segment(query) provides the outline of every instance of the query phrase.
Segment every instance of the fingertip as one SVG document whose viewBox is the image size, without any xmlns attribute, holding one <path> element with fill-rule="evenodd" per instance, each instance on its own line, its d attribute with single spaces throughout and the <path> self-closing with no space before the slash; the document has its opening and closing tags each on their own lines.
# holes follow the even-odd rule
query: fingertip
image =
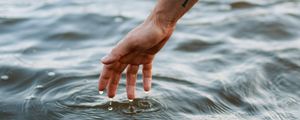
<svg viewBox="0 0 300 120">
<path fill-rule="evenodd" d="M 127 94 L 127 98 L 130 99 L 134 99 L 135 97 L 135 86 L 128 86 L 128 83 L 126 87 Z"/>
<path fill-rule="evenodd" d="M 98 92 L 101 96 L 104 92 L 105 88 L 98 88 Z"/>
<path fill-rule="evenodd" d="M 150 78 L 144 78 L 144 82 L 143 80 L 144 84 L 144 91 L 150 91 L 151 87 L 151 83 L 152 79 Z"/>
<path fill-rule="evenodd" d="M 109 98 L 113 98 L 116 94 L 119 82 L 121 75 L 122 74 L 113 74 L 111 79 L 110 80 L 107 90 L 108 92 L 107 93 L 109 94 L 107 94 Z"/>
<path fill-rule="evenodd" d="M 104 92 L 102 91 L 104 91 L 104 87 L 101 86 L 103 85 L 98 85 L 98 90 L 100 94 L 100 91 Z"/>
<path fill-rule="evenodd" d="M 135 85 L 131 85 L 127 84 L 126 88 L 127 94 L 127 98 L 130 99 L 134 99 L 135 97 Z M 135 84 L 135 81 L 134 82 Z"/>
<path fill-rule="evenodd" d="M 104 91 L 104 90 L 107 86 L 109 80 L 111 76 L 111 72 L 112 74 L 111 70 L 107 69 L 106 70 L 105 66 L 102 72 L 99 77 L 98 87 L 98 91 Z"/>
<path fill-rule="evenodd" d="M 99 81 L 98 85 L 98 89 L 99 93 L 101 90 L 103 92 L 106 86 L 107 85 L 103 85 L 106 84 L 101 81 Z M 102 82 L 102 83 L 101 84 L 101 82 Z"/>
<path fill-rule="evenodd" d="M 145 92 L 149 92 L 150 91 L 150 87 L 146 86 L 145 85 L 144 90 Z"/>
<path fill-rule="evenodd" d="M 114 98 L 115 94 L 114 93 L 110 93 L 109 91 L 108 96 L 110 98 Z"/>
<path fill-rule="evenodd" d="M 152 77 L 152 64 L 151 63 L 149 64 L 144 64 L 143 67 L 143 81 L 144 91 L 150 91 L 151 87 Z"/>
<path fill-rule="evenodd" d="M 110 87 L 106 90 L 109 90 L 107 91 L 107 95 L 110 99 L 111 98 L 115 97 L 116 91 L 117 88 L 115 87 Z"/>
<path fill-rule="evenodd" d="M 134 94 L 129 94 L 131 93 L 127 94 L 127 98 L 130 100 L 132 100 L 136 97 L 135 96 Z"/>
</svg>

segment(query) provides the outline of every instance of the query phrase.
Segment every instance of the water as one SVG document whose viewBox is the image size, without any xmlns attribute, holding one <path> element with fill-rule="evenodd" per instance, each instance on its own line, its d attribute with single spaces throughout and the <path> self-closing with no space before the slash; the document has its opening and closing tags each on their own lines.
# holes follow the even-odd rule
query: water
<svg viewBox="0 0 300 120">
<path fill-rule="evenodd" d="M 69 1 L 63 0 L 46 0 L 42 1 L 32 0 L 21 1 L 17 0 L 0 1 L 0 120 L 39 120 L 43 119 L 58 120 L 78 119 L 82 120 L 95 119 L 176 119 L 231 120 L 299 120 L 300 93 L 300 0 L 252 0 L 242 2 L 235 0 L 202 0 L 179 22 L 175 32 L 163 50 L 157 55 L 153 68 L 153 84 L 151 92 L 148 96 L 142 90 L 141 70 L 138 76 L 137 98 L 131 103 L 134 110 L 128 113 L 129 103 L 126 97 L 124 74 L 119 87 L 118 93 L 111 105 L 112 111 L 108 111 L 109 103 L 105 90 L 100 96 L 97 87 L 99 73 L 102 67 L 100 60 L 127 32 L 143 21 L 155 3 L 155 1 L 138 0 L 76 0 Z"/>
</svg>

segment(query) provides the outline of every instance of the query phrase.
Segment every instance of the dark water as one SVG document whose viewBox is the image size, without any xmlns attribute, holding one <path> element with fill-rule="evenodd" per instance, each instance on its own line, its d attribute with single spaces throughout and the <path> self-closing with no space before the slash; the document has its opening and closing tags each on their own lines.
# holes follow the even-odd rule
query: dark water
<svg viewBox="0 0 300 120">
<path fill-rule="evenodd" d="M 99 119 L 158 119 L 235 120 L 247 119 L 252 120 L 296 120 L 300 118 L 300 0 L 253 0 L 246 2 L 231 0 L 202 0 L 180 21 L 174 34 L 166 46 L 158 55 L 154 64 L 153 89 L 147 99 L 141 87 L 141 74 L 139 74 L 137 93 L 138 98 L 133 102 L 133 106 L 138 110 L 136 114 L 127 114 L 128 106 L 125 90 L 125 77 L 121 81 L 117 96 L 112 104 L 113 110 L 108 111 L 109 103 L 105 95 L 99 96 L 97 89 L 98 76 L 102 66 L 98 61 L 129 31 L 144 20 L 156 1 L 144 0 L 46 0 L 42 1 L 32 0 L 25 1 L 15 0 L 2 0 L 0 6 L 0 120 L 65 120 L 74 119 L 78 120 Z"/>
</svg>

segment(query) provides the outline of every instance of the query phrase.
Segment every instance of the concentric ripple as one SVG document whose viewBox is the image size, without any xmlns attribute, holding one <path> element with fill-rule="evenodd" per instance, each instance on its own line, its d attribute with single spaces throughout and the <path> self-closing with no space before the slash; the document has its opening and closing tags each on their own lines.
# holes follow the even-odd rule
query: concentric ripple
<svg viewBox="0 0 300 120">
<path fill-rule="evenodd" d="M 70 77 L 66 76 L 62 76 L 58 74 L 55 79 L 55 83 L 50 82 L 44 85 L 40 85 L 36 89 L 35 93 L 31 99 L 27 99 L 24 105 L 24 110 L 28 113 L 28 117 L 32 117 L 30 113 L 34 112 L 43 116 L 48 116 L 49 119 L 58 119 L 62 118 L 67 119 L 75 117 L 79 117 L 84 115 L 88 115 L 92 118 L 107 118 L 111 115 L 119 115 L 126 114 L 124 115 L 141 114 L 143 117 L 143 114 L 160 114 L 160 110 L 164 109 L 162 104 L 153 98 L 149 97 L 142 98 L 138 98 L 133 101 L 133 104 L 129 104 L 128 100 L 121 98 L 117 100 L 113 101 L 111 105 L 110 104 L 106 96 L 107 95 L 99 95 L 97 89 L 97 77 L 93 76 L 74 76 Z M 134 107 L 134 112 L 129 111 L 130 106 Z M 107 109 L 112 106 L 112 111 Z"/>
</svg>

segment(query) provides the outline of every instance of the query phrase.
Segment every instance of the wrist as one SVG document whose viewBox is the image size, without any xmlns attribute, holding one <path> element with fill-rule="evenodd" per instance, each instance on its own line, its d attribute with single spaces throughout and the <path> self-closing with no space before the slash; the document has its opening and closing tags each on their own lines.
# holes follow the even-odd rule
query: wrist
<svg viewBox="0 0 300 120">
<path fill-rule="evenodd" d="M 165 17 L 167 16 L 162 14 L 164 13 L 154 12 L 156 13 L 152 13 L 144 22 L 146 24 L 151 24 L 156 26 L 161 29 L 164 33 L 167 33 L 169 31 L 173 31 L 173 30 L 176 26 L 176 24 L 177 20 L 170 19 L 167 17 Z"/>
<path fill-rule="evenodd" d="M 153 20 L 151 21 L 156 21 L 157 23 L 158 24 L 162 26 L 163 27 L 168 28 L 172 28 L 176 26 L 177 20 L 174 16 L 167 15 L 166 12 L 165 12 L 162 10 L 157 9 L 153 11 L 155 12 L 154 13 L 150 15 L 149 19 Z"/>
</svg>

